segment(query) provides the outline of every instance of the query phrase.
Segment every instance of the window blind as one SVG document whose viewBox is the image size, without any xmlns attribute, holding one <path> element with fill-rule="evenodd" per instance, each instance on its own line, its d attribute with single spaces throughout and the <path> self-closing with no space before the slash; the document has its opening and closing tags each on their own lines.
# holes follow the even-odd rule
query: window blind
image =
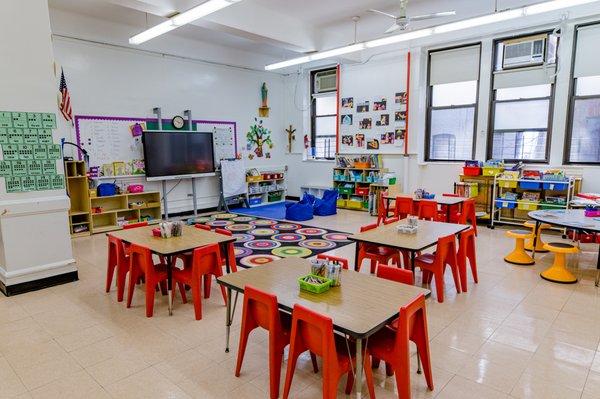
<svg viewBox="0 0 600 399">
<path fill-rule="evenodd" d="M 430 54 L 430 70 L 429 85 L 433 85 L 479 80 L 480 50 L 480 45 L 464 47 L 455 49 L 432 52 Z"/>
<path fill-rule="evenodd" d="M 588 26 L 578 28 L 577 35 L 576 57 L 575 61 L 574 74 L 574 78 L 589 76 L 596 76 L 600 75 L 600 62 L 598 62 L 598 43 L 600 43 L 600 24 Z"/>
</svg>

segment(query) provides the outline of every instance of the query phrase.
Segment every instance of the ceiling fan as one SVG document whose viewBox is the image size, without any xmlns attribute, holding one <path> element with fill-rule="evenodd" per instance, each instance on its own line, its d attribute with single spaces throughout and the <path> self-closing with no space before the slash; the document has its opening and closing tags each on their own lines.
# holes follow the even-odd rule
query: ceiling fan
<svg viewBox="0 0 600 399">
<path fill-rule="evenodd" d="M 393 32 L 397 30 L 406 30 L 411 22 L 442 17 L 451 16 L 457 13 L 453 10 L 454 11 L 439 12 L 430 14 L 413 16 L 407 16 L 406 12 L 408 0 L 400 0 L 400 11 L 398 15 L 393 15 L 379 10 L 373 9 L 369 9 L 369 11 L 375 13 L 380 14 L 386 16 L 395 20 L 394 24 L 385 31 L 385 33 L 389 33 Z"/>
</svg>

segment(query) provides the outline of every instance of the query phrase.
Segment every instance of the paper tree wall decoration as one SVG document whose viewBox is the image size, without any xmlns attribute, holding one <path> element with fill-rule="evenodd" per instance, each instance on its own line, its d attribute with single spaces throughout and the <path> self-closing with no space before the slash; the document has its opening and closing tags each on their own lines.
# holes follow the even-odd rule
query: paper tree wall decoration
<svg viewBox="0 0 600 399">
<path fill-rule="evenodd" d="M 249 154 L 249 159 L 253 159 L 255 155 L 260 158 L 264 156 L 267 158 L 270 158 L 270 152 L 265 152 L 262 146 L 267 145 L 269 149 L 273 149 L 273 144 L 271 138 L 271 131 L 263 126 L 263 121 L 256 118 L 254 118 L 255 124 L 250 127 L 250 131 L 247 134 L 247 149 L 251 151 L 254 146 L 253 154 Z"/>
<path fill-rule="evenodd" d="M 285 129 L 286 133 L 287 133 L 288 143 L 288 153 L 291 153 L 292 151 L 292 144 L 295 139 L 295 135 L 296 129 L 295 130 L 291 124 L 288 129 Z"/>
</svg>

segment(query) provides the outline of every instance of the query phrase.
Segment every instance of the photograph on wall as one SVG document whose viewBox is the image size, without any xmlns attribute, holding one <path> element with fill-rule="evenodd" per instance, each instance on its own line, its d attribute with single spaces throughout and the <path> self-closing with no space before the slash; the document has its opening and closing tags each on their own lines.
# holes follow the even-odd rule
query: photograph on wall
<svg viewBox="0 0 600 399">
<path fill-rule="evenodd" d="M 387 102 L 386 98 L 382 98 L 378 101 L 374 101 L 373 107 L 373 111 L 385 111 L 387 108 Z"/>
<path fill-rule="evenodd" d="M 353 115 L 349 114 L 345 115 L 341 115 L 340 117 L 340 121 L 341 125 L 351 126 L 353 123 Z"/>
<path fill-rule="evenodd" d="M 396 111 L 395 114 L 395 121 L 398 122 L 405 122 L 406 120 L 406 111 Z"/>
<path fill-rule="evenodd" d="M 367 142 L 367 149 L 370 150 L 375 150 L 379 149 L 380 144 L 378 139 L 377 138 L 373 138 Z"/>
<path fill-rule="evenodd" d="M 379 120 L 376 121 L 376 126 L 388 126 L 389 124 L 390 115 L 388 114 L 381 114 Z"/>
<path fill-rule="evenodd" d="M 364 118 L 360 121 L 359 125 L 360 129 L 371 129 L 372 127 L 372 119 L 370 118 Z"/>
<path fill-rule="evenodd" d="M 397 141 L 404 140 L 405 136 L 406 129 L 395 129 L 395 140 Z"/>
<path fill-rule="evenodd" d="M 348 146 L 353 146 L 353 136 L 351 135 L 343 135 L 342 138 L 342 144 Z"/>
<path fill-rule="evenodd" d="M 354 98 L 352 97 L 341 98 L 341 107 L 344 108 L 354 108 Z"/>
<path fill-rule="evenodd" d="M 355 134 L 356 147 L 363 148 L 365 144 L 365 135 L 361 133 L 357 133 L 359 134 Z"/>
<path fill-rule="evenodd" d="M 406 104 L 407 102 L 407 93 L 405 92 L 399 92 L 395 94 L 395 103 L 398 104 Z"/>
<path fill-rule="evenodd" d="M 368 112 L 369 112 L 370 107 L 370 103 L 369 101 L 365 101 L 363 102 L 358 104 L 357 107 L 357 112 L 361 113 Z"/>
<path fill-rule="evenodd" d="M 395 138 L 395 134 L 396 133 L 392 132 L 381 133 L 381 143 L 382 145 L 387 144 L 394 144 Z"/>
</svg>

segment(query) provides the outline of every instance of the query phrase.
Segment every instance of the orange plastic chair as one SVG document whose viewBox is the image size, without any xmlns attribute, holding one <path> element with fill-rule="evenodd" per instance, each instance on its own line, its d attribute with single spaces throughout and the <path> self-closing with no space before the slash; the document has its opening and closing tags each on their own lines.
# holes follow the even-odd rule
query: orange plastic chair
<svg viewBox="0 0 600 399">
<path fill-rule="evenodd" d="M 438 205 L 437 201 L 427 200 L 420 200 L 418 203 L 418 215 L 417 213 L 418 218 L 422 220 L 426 220 L 437 221 L 438 219 Z"/>
<path fill-rule="evenodd" d="M 110 292 L 110 288 L 112 284 L 112 280 L 116 269 L 116 275 L 117 297 L 118 302 L 123 302 L 127 273 L 129 272 L 129 256 L 125 248 L 123 241 L 120 239 L 111 235 L 108 235 L 108 260 L 107 265 L 106 286 L 105 288 L 107 293 Z"/>
<path fill-rule="evenodd" d="M 130 223 L 123 225 L 123 228 L 124 230 L 131 229 L 148 226 L 148 222 L 146 221 L 142 221 L 144 222 Z"/>
<path fill-rule="evenodd" d="M 273 399 L 279 398 L 279 391 L 281 368 L 284 353 L 284 349 L 290 342 L 290 329 L 291 325 L 290 314 L 279 311 L 277 297 L 274 295 L 257 289 L 247 284 L 244 289 L 244 299 L 240 335 L 240 339 L 235 372 L 235 376 L 239 378 L 248 340 L 249 334 L 255 329 L 260 327 L 268 331 L 269 335 L 268 343 L 269 347 L 269 363 L 270 397 Z M 318 372 L 318 368 L 315 355 L 311 353 L 311 357 L 314 373 Z"/>
<path fill-rule="evenodd" d="M 458 222 L 460 224 L 470 224 L 473 228 L 476 236 L 477 234 L 477 220 L 476 216 L 475 203 L 474 199 L 469 199 L 463 202 L 461 212 L 459 213 Z"/>
<path fill-rule="evenodd" d="M 399 399 L 407 399 L 411 398 L 410 365 L 410 354 L 409 341 L 413 341 L 416 345 L 419 359 L 422 363 L 427 384 L 429 391 L 434 389 L 433 377 L 431 367 L 425 300 L 425 295 L 421 294 L 406 306 L 400 308 L 397 329 L 384 328 L 369 338 L 368 352 L 374 359 L 381 360 L 390 365 L 395 376 Z"/>
<path fill-rule="evenodd" d="M 413 285 L 414 283 L 414 277 L 413 272 L 409 270 L 403 269 L 393 266 L 383 265 L 379 265 L 376 276 L 385 279 L 393 281 L 404 284 Z"/>
<path fill-rule="evenodd" d="M 400 218 L 398 219 L 403 219 L 413 214 L 414 202 L 412 198 L 408 197 L 396 197 L 396 207 L 395 211 L 394 216 Z"/>
<path fill-rule="evenodd" d="M 348 270 L 349 268 L 349 262 L 347 259 L 326 254 L 318 254 L 316 259 L 327 260 L 333 262 L 337 261 L 342 267 L 344 269 Z"/>
<path fill-rule="evenodd" d="M 133 243 L 130 248 L 130 262 L 128 288 L 127 305 L 129 309 L 131 306 L 135 285 L 139 278 L 143 276 L 145 281 L 146 313 L 146 317 L 152 317 L 153 313 L 155 293 L 155 289 L 159 284 L 163 294 L 166 294 L 166 284 L 167 276 L 166 265 L 162 263 L 154 264 L 151 251 L 147 248 Z"/>
<path fill-rule="evenodd" d="M 458 267 L 460 276 L 462 292 L 467 292 L 467 259 L 469 263 L 474 282 L 478 284 L 478 279 L 476 259 L 475 234 L 475 230 L 472 228 L 469 229 L 459 234 L 459 246 L 457 255 Z"/>
<path fill-rule="evenodd" d="M 211 231 L 211 227 L 207 225 L 201 224 L 195 224 L 194 227 L 200 229 L 208 231 Z"/>
<path fill-rule="evenodd" d="M 358 264 L 355 269 L 359 272 L 364 259 L 370 259 L 370 270 L 371 274 L 375 273 L 378 263 L 389 264 L 387 263 L 393 262 L 398 265 L 400 264 L 400 260 L 399 251 L 389 247 L 373 245 L 374 244 L 359 243 Z M 378 227 L 378 224 L 371 224 L 360 227 L 360 232 L 364 232 Z"/>
<path fill-rule="evenodd" d="M 183 262 L 184 268 L 189 266 L 191 265 L 192 257 L 192 252 L 185 252 L 187 253 L 180 254 L 175 256 L 174 261 L 175 263 L 179 258 Z M 195 224 L 194 227 L 203 230 L 207 231 L 211 231 L 211 227 L 203 224 Z"/>
<path fill-rule="evenodd" d="M 230 271 L 232 272 L 237 272 L 237 267 L 234 248 L 234 243 L 232 242 L 227 245 L 229 264 Z M 232 232 L 228 230 L 219 228 L 217 228 L 214 232 L 220 234 L 225 235 L 230 237 L 232 236 Z M 225 266 L 225 263 L 223 263 L 223 266 Z"/>
<path fill-rule="evenodd" d="M 454 235 L 447 235 L 449 236 L 439 238 L 437 242 L 437 248 L 435 254 L 424 254 L 415 258 L 415 267 L 420 267 L 423 271 L 423 282 L 430 283 L 433 277 L 435 279 L 436 290 L 438 302 L 442 303 L 444 298 L 444 273 L 447 265 L 450 266 L 457 292 L 461 293 L 460 277 L 458 268 L 457 255 Z"/>
<path fill-rule="evenodd" d="M 298 357 L 304 352 L 309 351 L 321 357 L 323 361 L 323 399 L 336 399 L 338 382 L 343 375 L 348 374 L 345 393 L 350 395 L 354 382 L 353 371 L 356 361 L 355 357 L 347 353 L 350 346 L 350 353 L 355 353 L 353 346 L 350 342 L 347 347 L 344 338 L 334 333 L 332 319 L 316 312 L 295 303 L 292 314 L 292 323 L 288 361 L 283 398 L 288 398 Z M 365 374 L 370 397 L 374 398 L 374 390 L 373 379 L 369 356 L 365 356 L 364 363 Z"/>
<path fill-rule="evenodd" d="M 440 210 L 438 213 L 438 219 L 446 222 L 450 222 L 453 220 L 457 220 L 459 215 L 460 209 L 460 203 L 455 205 L 440 205 Z M 447 193 L 443 193 L 442 196 L 445 197 L 459 197 L 459 194 Z M 451 216 L 448 220 L 448 213 Z"/>
<path fill-rule="evenodd" d="M 395 206 L 390 204 L 390 202 L 385 200 L 383 197 L 387 195 L 384 191 L 380 196 L 379 198 L 378 209 L 378 216 L 377 223 L 378 225 L 385 221 L 388 217 L 389 212 L 395 212 Z M 386 204 L 389 204 L 389 206 L 386 213 Z"/>
<path fill-rule="evenodd" d="M 207 298 L 210 296 L 210 279 L 205 276 L 215 275 L 215 278 L 222 276 L 221 260 L 219 248 L 217 244 L 213 244 L 197 248 L 193 252 L 191 267 L 184 268 L 183 270 L 175 268 L 173 270 L 173 284 L 178 283 L 182 295 L 183 303 L 187 303 L 184 287 L 186 285 L 191 286 L 196 321 L 202 319 L 201 285 L 201 281 L 204 276 L 204 297 Z M 225 288 L 221 285 L 219 285 L 225 304 L 227 299 Z M 172 291 L 175 293 L 174 286 Z M 206 284 L 207 280 L 209 284 Z"/>
</svg>

